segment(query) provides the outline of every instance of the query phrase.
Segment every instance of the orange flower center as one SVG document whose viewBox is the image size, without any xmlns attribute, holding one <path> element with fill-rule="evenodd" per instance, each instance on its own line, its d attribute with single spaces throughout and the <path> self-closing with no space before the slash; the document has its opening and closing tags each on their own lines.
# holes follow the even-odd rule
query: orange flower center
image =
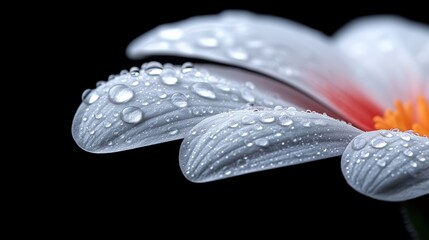
<svg viewBox="0 0 429 240">
<path fill-rule="evenodd" d="M 429 101 L 422 96 L 419 96 L 416 103 L 404 103 L 399 100 L 395 101 L 395 110 L 388 109 L 385 111 L 383 116 L 377 116 L 373 118 L 375 129 L 398 129 L 402 131 L 412 130 L 422 136 L 429 136 Z"/>
</svg>

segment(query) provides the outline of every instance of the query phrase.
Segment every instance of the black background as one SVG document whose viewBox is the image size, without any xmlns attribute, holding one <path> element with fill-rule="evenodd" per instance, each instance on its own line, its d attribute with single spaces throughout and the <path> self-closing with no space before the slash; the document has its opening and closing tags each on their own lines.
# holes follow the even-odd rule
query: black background
<svg viewBox="0 0 429 240">
<path fill-rule="evenodd" d="M 81 93 L 88 88 L 94 88 L 97 81 L 106 80 L 109 75 L 134 66 L 139 66 L 149 59 L 134 61 L 126 58 L 125 49 L 129 42 L 141 34 L 160 24 L 181 20 L 194 15 L 214 14 L 226 9 L 246 9 L 259 13 L 272 14 L 297 21 L 330 34 L 348 21 L 356 17 L 373 14 L 398 14 L 413 20 L 429 23 L 427 11 L 420 13 L 426 7 L 410 2 L 379 2 L 368 4 L 359 1 L 337 4 L 266 0 L 262 1 L 229 1 L 222 3 L 215 1 L 166 1 L 144 2 L 137 4 L 125 3 L 103 4 L 96 7 L 68 5 L 62 6 L 50 21 L 62 20 L 60 27 L 54 31 L 60 37 L 55 46 L 58 55 L 55 59 L 66 71 L 59 80 L 63 95 L 63 115 L 60 142 L 63 148 L 57 157 L 46 183 L 54 197 L 47 202 L 55 204 L 55 218 L 60 222 L 57 226 L 69 234 L 78 234 L 82 229 L 91 230 L 92 234 L 111 232 L 133 233 L 148 238 L 148 234 L 156 234 L 156 238 L 172 235 L 179 238 L 216 236 L 224 238 L 235 236 L 259 236 L 287 239 L 320 238 L 352 238 L 409 239 L 400 214 L 401 204 L 378 201 L 359 194 L 347 185 L 341 173 L 338 158 L 247 175 L 204 184 L 193 184 L 183 177 L 178 165 L 178 154 L 180 141 L 176 141 L 113 154 L 91 154 L 80 149 L 74 142 L 70 133 L 71 123 L 75 112 L 81 101 Z M 64 219 L 77 219 L 71 223 L 60 224 Z M 178 59 L 157 59 L 161 61 L 182 61 Z M 118 229 L 121 224 L 128 227 L 123 232 Z M 197 230 L 202 230 L 204 234 L 200 235 Z"/>
</svg>

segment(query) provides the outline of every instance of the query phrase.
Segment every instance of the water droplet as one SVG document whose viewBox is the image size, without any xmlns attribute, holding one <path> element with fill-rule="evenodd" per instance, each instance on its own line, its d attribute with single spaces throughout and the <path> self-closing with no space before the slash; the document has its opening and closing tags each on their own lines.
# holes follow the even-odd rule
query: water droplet
<svg viewBox="0 0 429 240">
<path fill-rule="evenodd" d="M 177 129 L 172 129 L 174 130 L 169 130 L 169 134 L 171 135 L 175 135 L 180 131 Z"/>
<path fill-rule="evenodd" d="M 211 85 L 207 83 L 201 82 L 199 82 L 192 85 L 192 91 L 199 95 L 199 96 L 211 99 L 215 99 L 216 97 L 216 95 Z"/>
<path fill-rule="evenodd" d="M 255 89 L 255 85 L 251 82 L 245 82 L 245 86 L 248 88 L 252 90 Z"/>
<path fill-rule="evenodd" d="M 416 162 L 411 162 L 411 164 L 410 165 L 415 168 L 418 166 Z"/>
<path fill-rule="evenodd" d="M 261 112 L 259 116 L 259 120 L 263 123 L 270 123 L 275 121 L 275 119 L 273 115 L 267 112 Z"/>
<path fill-rule="evenodd" d="M 82 96 L 82 101 L 85 103 L 89 105 L 93 103 L 98 100 L 100 96 L 94 91 L 90 89 L 86 89 L 83 93 Z"/>
<path fill-rule="evenodd" d="M 181 93 L 174 93 L 171 97 L 170 99 L 172 104 L 178 107 L 182 108 L 187 106 L 188 104 L 187 99 L 185 95 Z"/>
<path fill-rule="evenodd" d="M 405 149 L 403 152 L 404 155 L 410 157 L 411 157 L 415 154 L 409 149 Z"/>
<path fill-rule="evenodd" d="M 406 133 L 402 133 L 404 134 L 401 134 L 400 138 L 401 136 L 401 140 L 402 139 L 405 141 L 410 141 L 411 138 L 410 134 Z"/>
<path fill-rule="evenodd" d="M 136 107 L 126 107 L 128 108 L 124 108 L 121 113 L 121 118 L 124 122 L 128 123 L 133 124 L 139 123 L 143 118 L 143 112 L 140 108 Z"/>
<path fill-rule="evenodd" d="M 231 48 L 227 50 L 227 55 L 231 58 L 238 60 L 245 61 L 249 59 L 249 55 L 245 50 L 244 48 L 237 47 L 235 48 Z"/>
<path fill-rule="evenodd" d="M 140 75 L 139 68 L 134 66 L 135 67 L 131 67 L 129 73 L 130 71 L 130 75 L 134 77 L 136 77 Z"/>
<path fill-rule="evenodd" d="M 279 119 L 279 124 L 283 126 L 288 126 L 292 124 L 293 124 L 293 120 L 287 116 L 285 115 L 281 115 L 280 117 L 279 115 L 278 121 Z"/>
<path fill-rule="evenodd" d="M 228 123 L 228 127 L 233 128 L 235 128 L 239 126 L 238 122 L 237 122 L 234 120 L 230 120 Z"/>
<path fill-rule="evenodd" d="M 194 71 L 194 65 L 190 62 L 185 62 L 182 66 L 181 72 L 184 73 L 188 73 Z"/>
<path fill-rule="evenodd" d="M 352 148 L 355 150 L 359 150 L 366 146 L 367 143 L 366 140 L 365 140 L 361 138 L 358 137 L 354 139 L 352 144 Z"/>
<path fill-rule="evenodd" d="M 252 91 L 248 89 L 243 89 L 239 92 L 241 93 L 241 97 L 246 101 L 252 103 L 255 101 L 255 97 L 252 95 Z"/>
<path fill-rule="evenodd" d="M 285 110 L 292 112 L 296 112 L 298 110 L 294 107 L 289 107 Z"/>
<path fill-rule="evenodd" d="M 360 155 L 362 158 L 366 158 L 370 156 L 370 152 L 365 151 L 361 151 L 360 154 Z"/>
<path fill-rule="evenodd" d="M 176 72 L 176 70 L 172 67 L 165 67 L 161 74 L 161 78 L 162 82 L 163 83 L 167 85 L 174 85 L 178 82 L 178 78 Z"/>
<path fill-rule="evenodd" d="M 96 83 L 96 87 L 98 87 L 102 86 L 107 82 L 103 81 L 97 81 Z"/>
<path fill-rule="evenodd" d="M 327 124 L 324 120 L 320 119 L 316 119 L 315 121 L 314 119 L 314 124 L 318 126 L 326 126 Z"/>
<path fill-rule="evenodd" d="M 380 131 L 380 134 L 385 137 L 389 138 L 393 137 L 393 134 L 389 131 L 384 130 Z"/>
<path fill-rule="evenodd" d="M 377 165 L 381 167 L 385 167 L 386 165 L 386 161 L 382 159 L 377 161 Z"/>
<path fill-rule="evenodd" d="M 110 140 L 108 143 L 108 146 L 112 146 L 113 144 L 112 140 L 111 142 Z"/>
<path fill-rule="evenodd" d="M 309 121 L 303 121 L 302 124 L 304 127 L 310 127 L 311 126 L 311 122 Z"/>
<path fill-rule="evenodd" d="M 241 122 L 244 124 L 249 124 L 247 125 L 254 124 L 256 121 L 253 117 L 245 115 L 245 117 L 244 115 L 241 119 Z"/>
<path fill-rule="evenodd" d="M 426 161 L 426 160 L 425 156 L 421 155 L 416 156 L 417 159 L 422 162 Z"/>
<path fill-rule="evenodd" d="M 140 81 L 136 80 L 134 81 L 129 85 L 134 86 L 136 86 L 140 83 L 138 82 Z"/>
<path fill-rule="evenodd" d="M 197 44 L 202 47 L 211 48 L 217 47 L 219 44 L 219 40 L 213 37 L 201 37 L 197 39 Z"/>
<path fill-rule="evenodd" d="M 269 145 L 269 141 L 265 138 L 260 138 L 255 140 L 255 145 L 262 147 L 265 147 Z"/>
<path fill-rule="evenodd" d="M 223 83 L 219 83 L 215 85 L 217 88 L 225 92 L 227 92 L 231 91 L 231 88 L 227 85 Z"/>
<path fill-rule="evenodd" d="M 183 37 L 183 33 L 184 34 L 182 30 L 178 28 L 171 28 L 169 29 L 165 29 L 158 32 L 160 33 L 158 33 L 161 38 L 165 40 L 177 40 Z"/>
<path fill-rule="evenodd" d="M 125 103 L 129 101 L 133 98 L 134 94 L 133 90 L 127 86 L 122 84 L 118 84 L 110 88 L 109 93 L 108 93 L 110 101 L 114 103 Z"/>
<path fill-rule="evenodd" d="M 96 119 L 100 119 L 104 116 L 103 115 L 102 113 L 99 113 L 95 114 L 95 116 Z"/>
<path fill-rule="evenodd" d="M 375 148 L 380 149 L 385 147 L 386 145 L 387 147 L 387 142 L 384 141 L 384 140 L 377 138 L 375 140 L 374 138 L 371 142 L 371 145 Z"/>
<path fill-rule="evenodd" d="M 106 122 L 104 126 L 106 128 L 108 128 L 112 126 L 112 123 L 108 122 Z"/>
<path fill-rule="evenodd" d="M 87 117 L 83 117 L 82 120 L 84 122 L 85 122 L 89 119 Z"/>
<path fill-rule="evenodd" d="M 154 61 L 152 61 L 144 65 L 144 69 L 145 73 L 151 76 L 156 76 L 161 74 L 163 70 L 163 67 L 161 63 Z"/>
<path fill-rule="evenodd" d="M 163 99 L 167 97 L 167 94 L 163 92 L 159 92 L 158 95 L 159 98 Z"/>
</svg>

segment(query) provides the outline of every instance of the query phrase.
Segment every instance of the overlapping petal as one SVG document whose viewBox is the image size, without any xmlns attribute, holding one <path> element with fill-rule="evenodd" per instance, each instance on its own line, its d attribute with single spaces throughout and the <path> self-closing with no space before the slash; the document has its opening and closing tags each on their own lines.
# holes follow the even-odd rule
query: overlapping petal
<svg viewBox="0 0 429 240">
<path fill-rule="evenodd" d="M 274 109 L 268 108 L 256 108 L 233 111 L 216 115 L 205 119 L 195 126 L 184 140 L 182 144 L 179 156 L 180 166 L 185 177 L 194 182 L 206 182 L 244 174 L 259 171 L 302 163 L 341 155 L 349 142 L 362 131 L 346 123 L 315 112 L 301 111 L 292 108 L 286 109 L 275 107 Z"/>
<path fill-rule="evenodd" d="M 429 193 L 429 139 L 426 137 L 422 137 L 406 132 L 400 132 L 394 131 L 383 130 L 379 131 L 365 132 L 357 137 L 349 144 L 344 152 L 342 159 L 342 171 L 348 183 L 359 192 L 373 198 L 388 201 L 403 201 L 418 197 Z"/>
<path fill-rule="evenodd" d="M 266 82 L 263 78 L 236 70 L 226 70 L 220 71 L 219 66 L 215 75 L 188 63 L 181 66 L 175 66 L 167 64 L 162 65 L 157 62 L 149 62 L 140 69 L 136 68 L 111 77 L 109 81 L 99 84 L 96 89 L 84 91 L 83 102 L 78 109 L 73 121 L 72 134 L 77 144 L 86 151 L 100 153 L 115 152 L 183 138 L 196 123 L 209 116 L 230 110 L 252 105 L 274 106 L 280 104 L 291 105 L 279 98 L 280 92 L 276 94 L 263 92 L 264 86 L 257 83 Z M 272 82 L 269 86 L 278 91 L 293 92 L 285 86 L 276 86 L 280 83 Z M 245 79 L 252 79 L 256 83 L 250 83 Z"/>
</svg>

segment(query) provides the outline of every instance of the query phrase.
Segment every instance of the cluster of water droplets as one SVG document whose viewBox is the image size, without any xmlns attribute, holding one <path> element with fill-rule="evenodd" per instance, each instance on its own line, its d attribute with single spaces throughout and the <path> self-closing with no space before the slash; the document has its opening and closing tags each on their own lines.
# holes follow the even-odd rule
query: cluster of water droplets
<svg viewBox="0 0 429 240">
<path fill-rule="evenodd" d="M 325 115 L 309 111 L 299 111 L 292 107 L 286 108 L 278 106 L 273 108 L 248 108 L 243 110 L 224 113 L 205 119 L 191 130 L 191 135 L 183 141 L 179 158 L 180 165 L 185 176 L 191 181 L 202 182 L 214 180 L 272 168 L 296 164 L 341 155 L 348 142 L 361 132 L 361 131 L 344 122 L 336 120 Z"/>
<path fill-rule="evenodd" d="M 429 184 L 429 176 L 427 172 L 429 169 L 429 139 L 426 137 L 422 137 L 410 131 L 406 132 L 383 130 L 378 131 L 369 132 L 355 138 L 350 144 L 344 153 L 342 161 L 342 170 L 348 182 L 356 189 L 365 193 L 379 198 L 389 194 L 394 195 L 388 197 L 392 199 L 404 197 L 403 191 L 406 191 L 405 195 L 410 194 L 409 183 L 419 187 L 419 180 Z"/>
<path fill-rule="evenodd" d="M 142 145 L 177 139 L 187 134 L 187 130 L 205 117 L 222 112 L 243 107 L 250 104 L 267 105 L 278 104 L 280 100 L 264 95 L 250 82 L 241 82 L 234 79 L 228 79 L 222 76 L 216 76 L 203 69 L 199 69 L 189 62 L 185 63 L 181 66 L 174 66 L 170 64 L 163 64 L 154 61 L 142 64 L 141 68 L 133 67 L 129 70 L 123 70 L 119 74 L 109 76 L 108 81 L 101 81 L 96 84 L 96 88 L 85 90 L 82 96 L 83 103 L 75 116 L 74 126 L 79 126 L 78 133 L 74 132 L 74 136 L 78 143 L 82 144 L 84 148 L 109 148 L 113 151 L 119 148 L 133 148 Z M 142 139 L 151 138 L 150 142 L 142 142 Z M 159 135 L 159 140 L 152 135 Z M 134 127 L 135 131 L 127 132 Z M 124 143 L 129 146 L 123 147 Z M 100 151 L 111 151 L 104 149 Z"/>
</svg>

